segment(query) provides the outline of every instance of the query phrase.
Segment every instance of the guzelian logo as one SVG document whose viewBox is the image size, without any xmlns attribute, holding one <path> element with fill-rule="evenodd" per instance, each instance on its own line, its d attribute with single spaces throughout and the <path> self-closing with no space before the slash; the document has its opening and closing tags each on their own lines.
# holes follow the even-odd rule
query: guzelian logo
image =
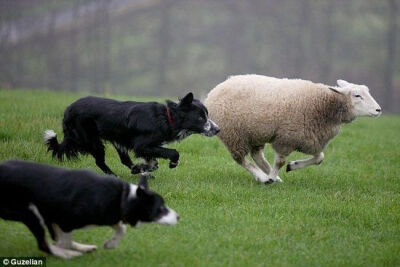
<svg viewBox="0 0 400 267">
<path fill-rule="evenodd" d="M 4 258 L 6 257 L 0 257 L 0 266 L 46 266 L 46 258 L 44 257 L 18 257 L 12 258 L 14 257 L 10 257 Z"/>
</svg>

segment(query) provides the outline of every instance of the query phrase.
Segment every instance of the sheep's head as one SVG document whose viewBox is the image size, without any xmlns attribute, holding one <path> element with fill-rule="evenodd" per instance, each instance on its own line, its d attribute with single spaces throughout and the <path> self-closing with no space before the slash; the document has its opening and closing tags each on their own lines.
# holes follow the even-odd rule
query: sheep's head
<svg viewBox="0 0 400 267">
<path fill-rule="evenodd" d="M 337 80 L 338 87 L 330 87 L 331 90 L 349 97 L 352 105 L 352 112 L 355 117 L 365 116 L 376 117 L 380 116 L 382 112 L 380 106 L 370 94 L 368 86 L 355 84 L 342 80 Z"/>
</svg>

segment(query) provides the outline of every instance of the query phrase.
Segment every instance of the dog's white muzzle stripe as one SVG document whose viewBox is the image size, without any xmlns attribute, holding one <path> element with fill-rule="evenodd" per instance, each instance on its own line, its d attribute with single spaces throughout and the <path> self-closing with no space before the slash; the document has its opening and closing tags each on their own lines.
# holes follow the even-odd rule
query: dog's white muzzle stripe
<svg viewBox="0 0 400 267">
<path fill-rule="evenodd" d="M 169 225 L 174 225 L 178 223 L 179 215 L 173 210 L 169 208 L 168 209 L 168 213 L 156 221 L 157 223 Z"/>
</svg>

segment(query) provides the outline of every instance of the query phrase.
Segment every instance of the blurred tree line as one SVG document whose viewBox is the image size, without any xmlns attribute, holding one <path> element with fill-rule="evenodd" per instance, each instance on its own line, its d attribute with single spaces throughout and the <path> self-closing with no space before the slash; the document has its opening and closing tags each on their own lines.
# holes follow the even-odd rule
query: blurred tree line
<svg viewBox="0 0 400 267">
<path fill-rule="evenodd" d="M 279 0 L 248 0 L 75 0 L 64 1 L 44 0 L 0 0 L 0 88 L 47 88 L 52 90 L 85 91 L 139 95 L 175 96 L 182 95 L 190 89 L 202 97 L 218 83 L 235 74 L 255 73 L 279 77 L 295 77 L 333 85 L 337 79 L 345 79 L 355 83 L 367 84 L 385 111 L 400 112 L 400 58 L 398 17 L 400 0 Z"/>
</svg>

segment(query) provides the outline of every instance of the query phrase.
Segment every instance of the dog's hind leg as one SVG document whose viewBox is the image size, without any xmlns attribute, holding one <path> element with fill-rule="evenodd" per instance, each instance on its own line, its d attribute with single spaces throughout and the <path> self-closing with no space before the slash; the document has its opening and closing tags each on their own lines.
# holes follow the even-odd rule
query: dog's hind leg
<svg viewBox="0 0 400 267">
<path fill-rule="evenodd" d="M 46 239 L 45 230 L 45 225 L 42 217 L 38 211 L 35 205 L 20 200 L 20 202 L 16 203 L 11 202 L 9 205 L 9 208 L 3 209 L 0 208 L 0 214 L 1 218 L 8 220 L 23 222 L 34 236 L 37 242 L 38 248 L 43 251 L 47 253 L 52 254 L 51 250 L 48 243 Z M 4 194 L 4 190 L 0 193 Z M 21 197 L 23 198 L 23 194 Z"/>
<path fill-rule="evenodd" d="M 28 210 L 24 213 L 24 217 L 21 221 L 26 225 L 33 234 L 37 240 L 39 249 L 55 256 L 67 259 L 82 255 L 81 253 L 75 251 L 71 251 L 63 249 L 48 243 L 46 239 L 45 232 L 45 223 L 38 209 L 35 205 L 31 203 L 28 207 Z"/>
<path fill-rule="evenodd" d="M 39 249 L 50 254 L 53 254 L 48 243 L 46 239 L 45 230 L 45 225 L 43 219 L 37 209 L 33 204 L 30 204 L 27 210 L 20 214 L 22 216 L 21 220 L 28 228 L 32 233 L 36 239 Z"/>
<path fill-rule="evenodd" d="M 72 233 L 67 233 L 63 231 L 62 230 L 57 224 L 52 225 L 56 235 L 56 245 L 57 247 L 69 250 L 73 250 L 85 253 L 87 252 L 91 252 L 97 249 L 97 246 L 93 245 L 82 244 L 77 242 L 72 241 Z"/>
<path fill-rule="evenodd" d="M 51 223 L 51 222 L 46 221 L 45 223 L 52 239 L 55 241 L 56 239 L 56 237 L 54 229 Z"/>
<path fill-rule="evenodd" d="M 93 141 L 92 147 L 90 151 L 90 155 L 91 153 L 95 159 L 96 164 L 104 173 L 116 176 L 106 164 L 105 161 L 105 148 L 101 140 L 98 139 Z"/>
<path fill-rule="evenodd" d="M 75 119 L 74 138 L 76 143 L 79 144 L 79 150 L 81 150 L 92 155 L 95 158 L 96 164 L 104 173 L 108 174 L 115 175 L 111 170 L 105 163 L 105 148 L 103 143 L 100 138 L 96 123 L 93 119 L 84 117 L 79 117 Z"/>
<path fill-rule="evenodd" d="M 116 150 L 117 151 L 122 164 L 123 164 L 129 168 L 131 170 L 134 165 L 129 156 L 128 152 L 120 148 L 119 147 L 118 145 L 114 144 L 114 146 Z"/>
</svg>

